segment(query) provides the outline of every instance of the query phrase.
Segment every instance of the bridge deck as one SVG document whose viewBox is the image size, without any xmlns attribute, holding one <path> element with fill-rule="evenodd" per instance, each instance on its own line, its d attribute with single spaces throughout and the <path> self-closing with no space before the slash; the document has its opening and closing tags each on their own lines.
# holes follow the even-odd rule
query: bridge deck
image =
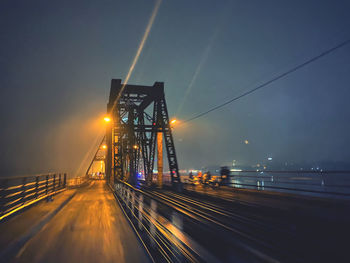
<svg viewBox="0 0 350 263">
<path fill-rule="evenodd" d="M 113 195 L 109 190 L 104 181 L 93 181 L 90 185 L 78 190 L 71 200 L 38 231 L 34 234 L 23 244 L 17 245 L 14 255 L 13 262 L 148 262 L 149 259 L 136 236 L 116 202 Z M 43 213 L 43 206 L 47 205 L 50 206 L 62 197 L 57 196 L 53 202 L 41 204 L 30 209 L 3 224 L 1 227 L 8 230 L 4 232 L 15 233 L 16 229 L 23 228 L 24 220 L 27 213 L 28 219 L 37 211 Z M 2 244 L 1 248 L 5 248 Z"/>
</svg>

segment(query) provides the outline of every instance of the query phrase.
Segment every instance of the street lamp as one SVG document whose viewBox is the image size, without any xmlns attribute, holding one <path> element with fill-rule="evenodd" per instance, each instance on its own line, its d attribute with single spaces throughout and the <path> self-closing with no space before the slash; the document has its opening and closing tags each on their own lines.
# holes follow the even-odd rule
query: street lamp
<svg viewBox="0 0 350 263">
<path fill-rule="evenodd" d="M 111 117 L 110 119 L 107 115 L 105 118 L 104 116 L 104 121 L 108 123 L 109 122 L 111 121 Z"/>
<path fill-rule="evenodd" d="M 107 145 L 103 144 L 105 145 L 102 145 L 102 149 L 107 149 Z"/>
<path fill-rule="evenodd" d="M 174 124 L 178 121 L 176 119 L 172 119 L 170 122 L 170 124 Z"/>
</svg>

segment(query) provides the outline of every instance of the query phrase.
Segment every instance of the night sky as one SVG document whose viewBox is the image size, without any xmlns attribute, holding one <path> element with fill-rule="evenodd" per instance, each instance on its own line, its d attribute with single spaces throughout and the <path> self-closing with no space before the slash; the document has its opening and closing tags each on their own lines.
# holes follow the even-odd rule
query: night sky
<svg viewBox="0 0 350 263">
<path fill-rule="evenodd" d="M 111 79 L 126 77 L 156 3 L 150 0 L 129 1 L 35 0 L 29 1 L 3 0 L 0 4 L 0 79 L 1 97 L 0 172 L 2 176 L 58 171 L 66 171 L 73 175 L 84 174 L 87 163 L 103 133 L 104 126 L 101 120 L 106 108 Z M 164 81 L 169 114 L 178 118 L 180 122 L 242 93 L 350 38 L 350 1 L 304 1 L 269 1 L 253 0 L 229 1 L 163 0 L 147 40 L 129 80 L 131 84 L 153 85 L 155 81 Z M 176 127 L 174 133 L 180 169 L 199 168 L 203 166 L 228 164 L 235 160 L 239 163 L 253 164 L 271 157 L 281 161 L 296 162 L 313 161 L 348 162 L 350 155 L 350 86 L 350 44 L 269 86 L 192 122 Z"/>
</svg>

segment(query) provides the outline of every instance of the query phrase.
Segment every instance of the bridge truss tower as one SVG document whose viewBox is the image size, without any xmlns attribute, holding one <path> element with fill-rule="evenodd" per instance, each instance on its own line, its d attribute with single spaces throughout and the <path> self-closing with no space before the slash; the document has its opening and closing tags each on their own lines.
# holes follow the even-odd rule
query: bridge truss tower
<svg viewBox="0 0 350 263">
<path fill-rule="evenodd" d="M 180 177 L 173 138 L 169 120 L 164 91 L 164 83 L 160 82 L 155 82 L 153 86 L 127 85 L 122 84 L 120 79 L 112 79 L 109 100 L 107 107 L 107 112 L 111 119 L 111 123 L 107 128 L 106 133 L 107 151 L 106 166 L 107 180 L 114 181 L 120 180 L 128 182 L 132 184 L 136 184 L 138 175 L 143 174 L 145 177 L 147 185 L 151 186 L 155 159 L 155 153 L 158 133 L 163 133 L 172 185 L 175 186 L 180 184 Z"/>
</svg>

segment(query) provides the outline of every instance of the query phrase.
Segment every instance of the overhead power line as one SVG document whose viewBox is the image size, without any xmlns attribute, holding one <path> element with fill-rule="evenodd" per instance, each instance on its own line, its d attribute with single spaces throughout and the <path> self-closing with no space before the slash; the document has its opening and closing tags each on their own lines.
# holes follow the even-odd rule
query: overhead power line
<svg viewBox="0 0 350 263">
<path fill-rule="evenodd" d="M 309 64 L 310 64 L 327 55 L 346 45 L 350 43 L 350 39 L 347 40 L 327 50 L 312 58 L 307 60 L 300 64 L 279 75 L 264 83 L 244 93 L 229 100 L 210 109 L 204 112 L 198 114 L 182 122 L 185 123 L 192 121 L 201 117 L 209 113 L 219 109 L 233 102 L 253 93 L 257 91 L 282 78 L 304 67 Z"/>
</svg>

